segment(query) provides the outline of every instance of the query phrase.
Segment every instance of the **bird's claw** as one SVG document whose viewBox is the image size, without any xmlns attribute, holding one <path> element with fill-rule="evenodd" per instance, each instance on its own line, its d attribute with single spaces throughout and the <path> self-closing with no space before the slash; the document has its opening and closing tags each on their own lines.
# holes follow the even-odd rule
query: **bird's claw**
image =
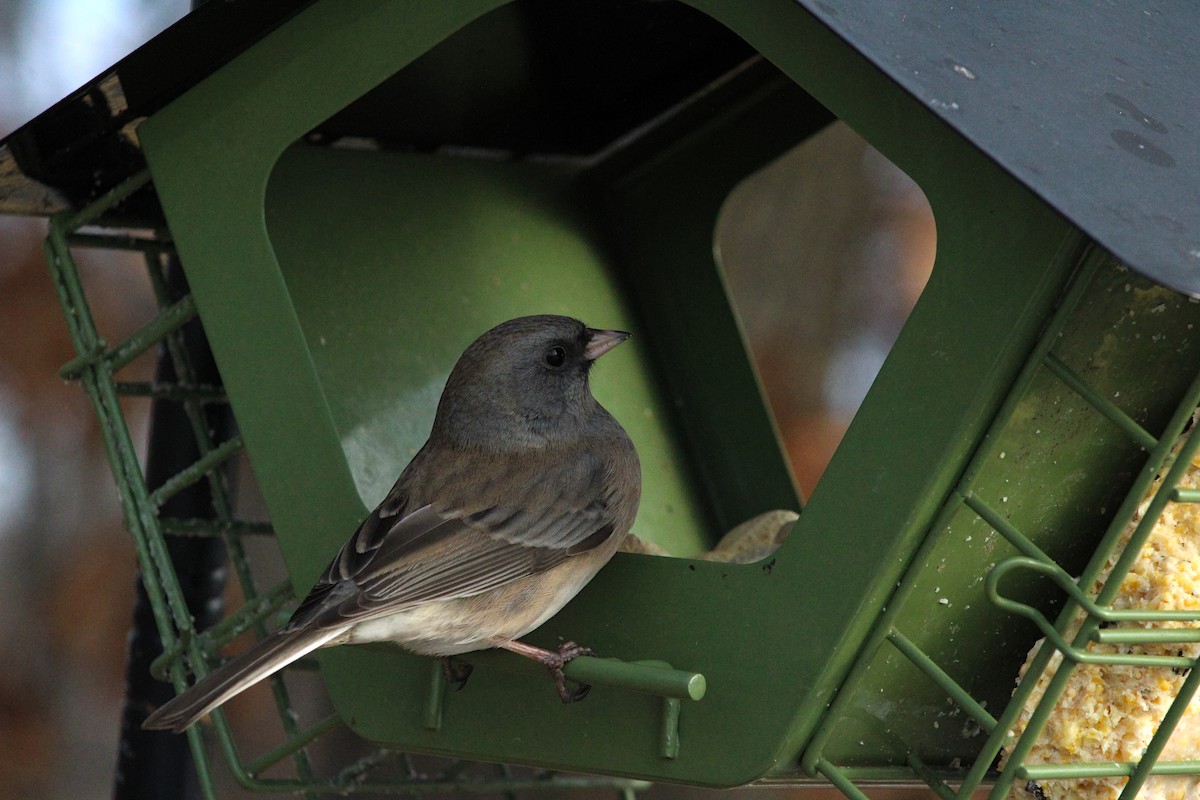
<svg viewBox="0 0 1200 800">
<path fill-rule="evenodd" d="M 568 704 L 580 701 L 584 699 L 590 691 L 591 687 L 589 684 L 579 684 L 575 689 L 571 689 L 566 685 L 566 681 L 561 668 L 557 669 L 551 668 L 550 671 L 555 683 L 556 688 L 560 701 L 564 704 Z"/>
<path fill-rule="evenodd" d="M 474 669 L 473 665 L 463 662 L 455 661 L 451 655 L 440 659 L 443 677 L 457 691 L 462 691 Z"/>
<path fill-rule="evenodd" d="M 577 688 L 571 689 L 567 687 L 563 667 L 572 660 L 580 656 L 591 656 L 596 655 L 592 649 L 582 646 L 572 641 L 567 641 L 560 645 L 556 651 L 547 651 L 547 656 L 542 662 L 549 670 L 554 682 L 560 700 L 564 705 L 584 700 L 592 687 L 587 684 L 579 684 Z"/>
</svg>

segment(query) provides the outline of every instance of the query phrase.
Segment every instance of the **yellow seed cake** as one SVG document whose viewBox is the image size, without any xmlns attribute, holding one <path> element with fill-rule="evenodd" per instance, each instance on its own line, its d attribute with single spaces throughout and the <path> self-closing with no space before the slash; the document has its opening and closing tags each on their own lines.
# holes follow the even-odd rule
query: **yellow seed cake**
<svg viewBox="0 0 1200 800">
<path fill-rule="evenodd" d="M 1079 664 L 1075 670 L 1039 738 L 1026 759 L 1027 765 L 1138 760 L 1179 690 L 1187 674 L 1169 668 Z M 1112 603 L 1118 609 L 1200 609 L 1200 504 L 1168 503 Z M 1013 787 L 1013 800 L 1116 800 L 1128 779 L 1120 778 L 1045 781 Z M 1200 759 L 1200 691 L 1177 726 L 1159 761 Z M 1200 800 L 1200 776 L 1151 776 L 1138 795 L 1141 800 Z M 1135 653 L 1195 657 L 1200 653 L 1200 644 L 1146 645 L 1103 645 L 1092 643 L 1088 651 L 1099 653 Z M 1090 592 L 1093 597 L 1099 592 L 1162 481 L 1161 474 L 1145 497 Z M 1052 676 L 1064 661 L 1057 651 L 1014 725 L 1014 734 L 1021 734 Z M 1184 488 L 1200 488 L 1200 457 L 1195 458 L 1179 485 Z M 1034 646 L 1021 670 L 1019 683 L 1044 640 Z M 1154 623 L 1144 627 L 1192 627 L 1195 623 Z M 1084 618 L 1082 611 L 1066 634 L 1071 640 Z M 1174 447 L 1177 453 L 1185 437 Z"/>
</svg>

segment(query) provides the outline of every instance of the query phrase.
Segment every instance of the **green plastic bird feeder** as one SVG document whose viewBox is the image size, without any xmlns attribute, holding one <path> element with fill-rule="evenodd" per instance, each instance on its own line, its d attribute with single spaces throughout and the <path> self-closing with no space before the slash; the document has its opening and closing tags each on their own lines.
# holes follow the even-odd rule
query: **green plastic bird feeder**
<svg viewBox="0 0 1200 800">
<path fill-rule="evenodd" d="M 162 41 L 98 80 L 93 96 L 134 153 L 98 194 L 78 184 L 56 186 L 36 148 L 37 122 L 5 143 L 46 204 L 90 206 L 55 217 L 50 251 L 81 353 L 69 371 L 83 376 L 103 414 L 115 408 L 114 373 L 137 344 L 108 348 L 82 325 L 69 254 L 81 225 L 114 225 L 159 203 L 168 231 L 142 247 L 177 249 L 193 293 L 162 311 L 143 337 L 146 346 L 200 316 L 240 430 L 176 483 L 206 476 L 243 445 L 263 493 L 291 583 L 252 599 L 218 634 L 196 635 L 178 608 L 160 537 L 172 528 L 113 445 L 146 573 L 160 581 L 165 670 L 179 688 L 236 632 L 271 616 L 308 586 L 426 437 L 442 383 L 458 353 L 479 333 L 506 318 L 547 311 L 633 331 L 636 338 L 600 368 L 594 390 L 635 439 L 647 477 L 635 534 L 682 554 L 699 555 L 736 524 L 765 511 L 800 507 L 713 257 L 712 234 L 722 202 L 738 182 L 838 116 L 921 185 L 938 221 L 937 261 L 926 289 L 787 543 L 768 562 L 746 565 L 622 554 L 531 641 L 582 641 L 605 657 L 574 662 L 574 676 L 597 684 L 585 703 L 562 707 L 542 676 L 508 654 L 480 654 L 467 689 L 445 694 L 428 660 L 385 649 L 341 647 L 317 655 L 336 715 L 311 729 L 295 728 L 275 753 L 292 753 L 336 725 L 390 750 L 710 786 L 827 779 L 857 798 L 856 780 L 925 780 L 944 797 L 964 797 L 990 779 L 997 797 L 1040 774 L 1017 756 L 998 772 L 997 757 L 1026 695 L 1012 687 L 1038 627 L 988 592 L 987 573 L 1016 556 L 1034 559 L 1002 592 L 1065 626 L 1074 604 L 1041 574 L 1094 577 L 1200 402 L 1200 308 L 1178 291 L 1200 292 L 1186 239 L 1199 204 L 1176 179 L 1197 155 L 1170 151 L 1146 120 L 1171 131 L 1170 97 L 1160 92 L 1132 101 L 1073 83 L 1096 55 L 1043 69 L 1015 51 L 1060 36 L 1092 42 L 1088 21 L 1030 20 L 1005 9 L 870 9 L 853 2 L 401 2 L 321 2 L 200 9 L 164 38 L 228 22 L 209 49 L 185 50 L 157 86 L 143 76 L 147 63 L 170 63 Z M 273 781 L 241 761 L 242 781 L 262 789 L 313 788 L 317 783 Z M 322 785 L 340 790 L 370 785 L 368 764 Z M 1155 764 L 1114 766 L 1142 781 Z M 1152 213 L 1171 200 L 1175 217 Z"/>
</svg>

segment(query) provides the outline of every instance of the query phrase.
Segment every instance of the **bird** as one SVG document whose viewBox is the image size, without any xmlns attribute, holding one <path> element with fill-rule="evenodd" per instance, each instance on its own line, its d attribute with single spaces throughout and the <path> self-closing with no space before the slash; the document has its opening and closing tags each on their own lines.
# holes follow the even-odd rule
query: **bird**
<svg viewBox="0 0 1200 800">
<path fill-rule="evenodd" d="M 634 445 L 622 426 L 592 395 L 588 376 L 597 359 L 629 338 L 627 331 L 590 328 L 576 318 L 540 314 L 505 321 L 478 337 L 455 362 L 439 400 L 430 435 L 379 505 L 369 513 L 331 562 L 285 624 L 151 713 L 141 727 L 182 732 L 231 697 L 320 647 L 388 641 L 416 654 L 441 658 L 446 679 L 463 686 L 470 666 L 451 661 L 453 655 L 501 647 L 546 665 L 562 703 L 583 699 L 588 687 L 566 687 L 562 667 L 573 658 L 593 652 L 569 640 L 553 651 L 518 641 L 558 612 L 613 556 L 633 525 L 641 493 L 640 463 Z"/>
</svg>

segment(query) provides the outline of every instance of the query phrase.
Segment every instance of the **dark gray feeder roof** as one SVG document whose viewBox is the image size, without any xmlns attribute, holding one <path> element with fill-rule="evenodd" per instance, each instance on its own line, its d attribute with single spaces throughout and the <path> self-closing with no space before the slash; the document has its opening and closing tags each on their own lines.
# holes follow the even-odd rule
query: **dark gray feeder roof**
<svg viewBox="0 0 1200 800">
<path fill-rule="evenodd" d="M 1200 5 L 1184 0 L 1152 3 L 1092 2 L 797 0 L 808 11 L 1073 223 L 1137 271 L 1172 288 L 1200 297 Z M 391 147 L 429 149 L 444 144 L 507 150 L 517 157 L 534 152 L 580 153 L 633 128 L 684 99 L 752 54 L 743 42 L 707 18 L 677 4 L 613 0 L 609 3 L 562 3 L 557 0 L 518 0 L 502 12 L 510 15 L 505 31 L 521 30 L 519 46 L 537 54 L 546 76 L 514 95 L 511 116 L 474 119 L 458 110 L 452 118 L 430 114 L 388 115 L 403 101 L 436 105 L 437 92 L 419 81 L 446 80 L 446 72 L 408 69 L 333 119 L 314 138 L 365 134 Z M 120 131 L 131 119 L 151 114 L 308 3 L 294 0 L 238 0 L 208 3 L 0 143 L 0 213 L 45 213 L 85 201 L 143 166 L 135 141 Z M 578 130 L 556 126 L 571 96 L 589 99 L 574 109 Z M 433 122 L 434 131 L 404 128 L 413 117 Z M 538 108 L 559 110 L 540 118 Z"/>
<path fill-rule="evenodd" d="M 1128 265 L 1162 284 L 1200 297 L 1200 4 L 1188 1 L 1137 3 L 1110 0 L 1091 2 L 949 2 L 854 0 L 800 0 L 815 16 L 1024 184 Z"/>
</svg>

